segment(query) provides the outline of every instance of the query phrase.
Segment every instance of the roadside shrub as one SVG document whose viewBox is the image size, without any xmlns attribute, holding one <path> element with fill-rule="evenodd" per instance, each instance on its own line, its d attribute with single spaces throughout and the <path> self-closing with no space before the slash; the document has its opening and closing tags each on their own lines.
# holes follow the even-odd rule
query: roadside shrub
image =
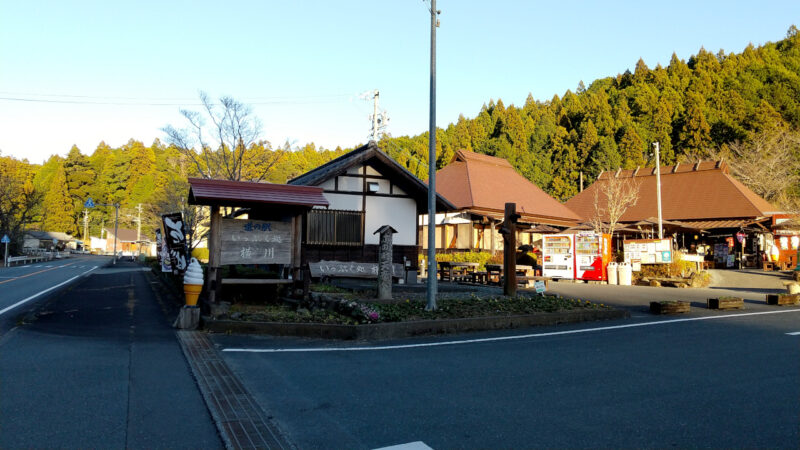
<svg viewBox="0 0 800 450">
<path fill-rule="evenodd" d="M 209 249 L 207 248 L 196 248 L 191 251 L 191 256 L 195 258 L 200 262 L 205 262 L 207 263 L 209 259 Z"/>
</svg>

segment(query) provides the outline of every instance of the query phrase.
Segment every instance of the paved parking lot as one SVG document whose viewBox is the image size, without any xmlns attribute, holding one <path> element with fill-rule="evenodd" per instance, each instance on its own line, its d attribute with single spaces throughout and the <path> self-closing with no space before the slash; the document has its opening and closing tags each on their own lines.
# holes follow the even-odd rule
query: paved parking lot
<svg viewBox="0 0 800 450">
<path fill-rule="evenodd" d="M 787 292 L 781 282 L 791 280 L 791 272 L 766 272 L 759 270 L 711 270 L 712 282 L 708 288 L 688 288 L 633 286 L 622 286 L 576 283 L 566 281 L 551 283 L 548 290 L 554 294 L 594 301 L 629 310 L 632 314 L 648 312 L 650 301 L 665 300 L 678 300 L 691 301 L 693 309 L 690 314 L 699 314 L 718 313 L 706 309 L 706 300 L 713 297 L 728 296 L 738 296 L 744 298 L 746 310 L 766 309 L 765 298 L 766 294 Z"/>
</svg>

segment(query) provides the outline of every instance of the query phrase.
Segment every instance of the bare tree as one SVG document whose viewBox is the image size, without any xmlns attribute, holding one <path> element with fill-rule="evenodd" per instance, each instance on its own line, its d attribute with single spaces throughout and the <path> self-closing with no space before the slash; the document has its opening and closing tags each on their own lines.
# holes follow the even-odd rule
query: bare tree
<svg viewBox="0 0 800 450">
<path fill-rule="evenodd" d="M 796 202 L 794 192 L 800 182 L 800 160 L 797 155 L 800 151 L 800 133 L 780 128 L 772 128 L 755 135 L 749 140 L 745 142 L 736 141 L 710 153 L 712 158 L 725 160 L 734 176 L 757 194 L 762 197 L 781 206 L 786 203 Z"/>
<path fill-rule="evenodd" d="M 216 179 L 262 181 L 268 172 L 284 153 L 280 151 L 268 151 L 264 149 L 264 142 L 257 141 L 263 129 L 260 120 L 252 114 L 251 108 L 230 97 L 220 97 L 219 105 L 215 105 L 203 91 L 199 95 L 203 106 L 204 112 L 180 110 L 190 125 L 184 129 L 177 129 L 170 124 L 162 129 L 167 135 L 167 142 L 174 145 L 190 157 L 202 177 Z"/>
<path fill-rule="evenodd" d="M 638 201 L 640 185 L 631 178 L 620 178 L 608 171 L 610 177 L 597 180 L 597 185 L 594 191 L 594 214 L 590 222 L 597 233 L 613 234 L 620 219 L 629 208 L 636 205 Z"/>
</svg>

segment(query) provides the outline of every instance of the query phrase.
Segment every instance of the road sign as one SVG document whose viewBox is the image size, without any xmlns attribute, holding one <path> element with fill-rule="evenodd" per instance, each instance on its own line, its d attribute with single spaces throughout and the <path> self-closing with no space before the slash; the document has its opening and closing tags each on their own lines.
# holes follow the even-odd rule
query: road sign
<svg viewBox="0 0 800 450">
<path fill-rule="evenodd" d="M 745 239 L 745 233 L 743 232 L 737 232 L 736 237 L 739 243 L 742 243 Z"/>
<path fill-rule="evenodd" d="M 91 198 L 88 198 L 85 203 L 84 206 L 87 208 L 93 208 L 96 206 Z"/>
<path fill-rule="evenodd" d="M 7 234 L 3 236 L 1 240 L 0 238 L 0 243 L 6 243 L 4 244 L 10 243 L 10 239 Z"/>
</svg>

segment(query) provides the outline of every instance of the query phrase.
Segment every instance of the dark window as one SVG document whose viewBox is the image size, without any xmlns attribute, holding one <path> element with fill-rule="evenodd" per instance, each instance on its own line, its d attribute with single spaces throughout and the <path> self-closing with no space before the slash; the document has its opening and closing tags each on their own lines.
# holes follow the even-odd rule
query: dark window
<svg viewBox="0 0 800 450">
<path fill-rule="evenodd" d="M 363 212 L 357 211 L 313 209 L 307 215 L 307 224 L 306 243 L 314 245 L 328 245 L 359 246 L 363 244 L 362 222 Z"/>
</svg>

